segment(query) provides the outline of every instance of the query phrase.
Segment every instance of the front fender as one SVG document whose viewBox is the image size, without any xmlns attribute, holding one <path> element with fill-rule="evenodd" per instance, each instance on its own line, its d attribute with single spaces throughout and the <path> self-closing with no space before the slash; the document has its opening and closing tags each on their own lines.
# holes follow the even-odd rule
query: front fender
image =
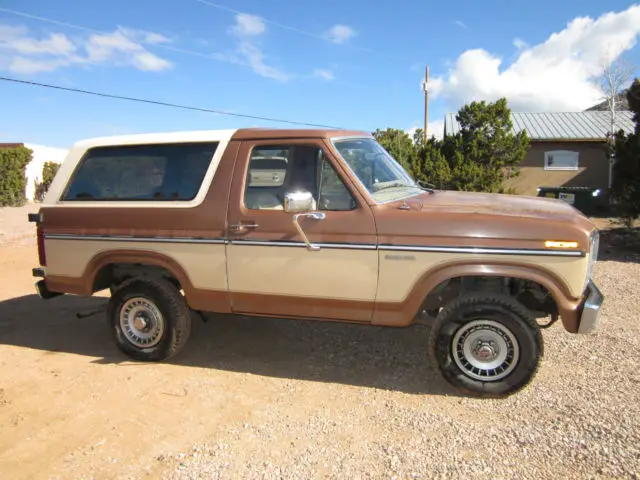
<svg viewBox="0 0 640 480">
<path fill-rule="evenodd" d="M 376 303 L 372 324 L 377 325 L 404 327 L 409 325 L 413 322 L 420 310 L 424 301 L 432 290 L 444 281 L 467 276 L 490 276 L 509 277 L 532 281 L 541 285 L 549 291 L 557 305 L 565 329 L 570 332 L 576 332 L 578 320 L 577 311 L 581 300 L 572 297 L 570 288 L 562 278 L 554 272 L 542 267 L 530 265 L 516 265 L 500 262 L 489 262 L 483 260 L 451 263 L 439 266 L 424 273 L 412 287 L 403 301 L 395 303 L 389 302 Z"/>
</svg>

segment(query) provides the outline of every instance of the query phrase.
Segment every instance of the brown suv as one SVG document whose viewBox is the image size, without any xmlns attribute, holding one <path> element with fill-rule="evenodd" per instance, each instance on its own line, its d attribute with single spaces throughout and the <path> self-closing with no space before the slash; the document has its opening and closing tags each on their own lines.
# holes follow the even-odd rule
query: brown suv
<svg viewBox="0 0 640 480">
<path fill-rule="evenodd" d="M 590 278 L 598 247 L 598 233 L 591 222 L 571 206 L 559 200 L 489 194 L 437 191 L 420 186 L 369 134 L 351 131 L 242 129 L 110 137 L 79 142 L 72 148 L 54 180 L 39 212 L 29 218 L 37 224 L 40 267 L 33 270 L 41 297 L 49 298 L 63 293 L 88 296 L 105 289 L 111 290 L 107 316 L 120 349 L 139 360 L 165 360 L 182 349 L 190 333 L 191 311 L 341 321 L 395 327 L 408 327 L 418 318 L 433 318 L 428 348 L 447 381 L 474 395 L 501 396 L 518 391 L 533 378 L 544 348 L 538 319 L 560 320 L 569 333 L 585 333 L 597 328 L 602 296 Z"/>
</svg>

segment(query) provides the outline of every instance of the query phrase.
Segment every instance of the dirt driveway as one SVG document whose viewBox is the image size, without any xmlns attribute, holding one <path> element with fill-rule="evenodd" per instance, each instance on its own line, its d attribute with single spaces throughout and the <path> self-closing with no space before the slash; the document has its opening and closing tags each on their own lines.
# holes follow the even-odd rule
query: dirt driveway
<svg viewBox="0 0 640 480">
<path fill-rule="evenodd" d="M 557 325 L 545 332 L 546 356 L 534 383 L 522 393 L 505 400 L 478 401 L 454 395 L 426 359 L 426 326 L 399 330 L 345 325 L 211 316 L 207 324 L 194 320 L 194 332 L 185 350 L 172 364 L 141 364 L 128 361 L 115 347 L 105 326 L 104 314 L 78 319 L 76 313 L 102 307 L 106 299 L 63 297 L 44 302 L 35 296 L 31 268 L 37 264 L 32 235 L 18 218 L 27 211 L 0 211 L 1 229 L 14 222 L 17 227 L 0 239 L 0 377 L 0 479 L 89 478 L 393 478 L 516 476 L 523 478 L 636 478 L 640 467 L 640 329 L 638 312 L 640 264 L 634 259 L 606 256 L 595 276 L 607 296 L 603 332 L 589 337 L 568 335 Z"/>
</svg>

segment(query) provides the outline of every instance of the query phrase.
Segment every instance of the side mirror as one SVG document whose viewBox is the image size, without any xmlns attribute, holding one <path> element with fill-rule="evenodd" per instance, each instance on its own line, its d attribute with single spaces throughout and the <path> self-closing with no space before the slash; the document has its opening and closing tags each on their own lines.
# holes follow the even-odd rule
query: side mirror
<svg viewBox="0 0 640 480">
<path fill-rule="evenodd" d="M 296 213 L 307 212 L 314 210 L 314 199 L 312 193 L 305 191 L 300 191 L 296 192 L 290 192 L 285 194 L 284 203 L 284 212 Z"/>
</svg>

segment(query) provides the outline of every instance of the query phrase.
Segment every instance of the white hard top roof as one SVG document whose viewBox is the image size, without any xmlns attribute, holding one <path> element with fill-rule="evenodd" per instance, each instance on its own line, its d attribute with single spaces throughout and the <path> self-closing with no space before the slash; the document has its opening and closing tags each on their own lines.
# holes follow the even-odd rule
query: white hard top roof
<svg viewBox="0 0 640 480">
<path fill-rule="evenodd" d="M 129 145 L 153 143 L 172 143 L 212 141 L 225 142 L 229 141 L 237 129 L 225 129 L 223 130 L 210 130 L 150 133 L 127 135 L 111 136 L 99 137 L 81 140 L 75 143 L 73 147 L 76 148 L 80 147 L 84 149 L 101 146 L 124 145 Z"/>
</svg>

